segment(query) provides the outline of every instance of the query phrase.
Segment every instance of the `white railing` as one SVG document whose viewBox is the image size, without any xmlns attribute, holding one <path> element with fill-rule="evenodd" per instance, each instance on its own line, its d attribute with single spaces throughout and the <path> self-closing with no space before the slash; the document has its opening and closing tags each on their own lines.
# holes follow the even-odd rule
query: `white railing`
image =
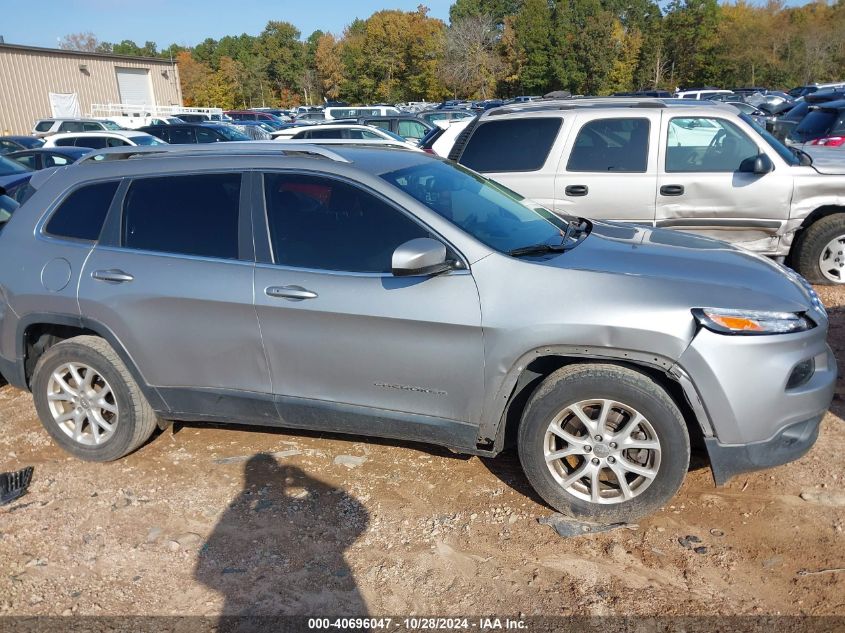
<svg viewBox="0 0 845 633">
<path fill-rule="evenodd" d="M 190 107 L 175 105 L 135 104 L 91 104 L 91 118 L 123 117 L 155 117 L 178 116 L 178 114 L 201 114 L 214 116 L 219 119 L 223 112 L 223 108 L 212 108 Z"/>
</svg>

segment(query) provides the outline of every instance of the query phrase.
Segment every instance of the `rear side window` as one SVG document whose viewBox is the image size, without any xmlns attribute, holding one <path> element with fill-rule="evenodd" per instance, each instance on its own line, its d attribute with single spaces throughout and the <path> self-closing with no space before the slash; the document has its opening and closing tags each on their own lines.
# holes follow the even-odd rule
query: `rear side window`
<svg viewBox="0 0 845 633">
<path fill-rule="evenodd" d="M 85 147 L 95 149 L 102 149 L 109 146 L 109 139 L 106 137 L 100 137 L 78 137 L 73 140 L 78 147 Z"/>
<path fill-rule="evenodd" d="M 54 144 L 57 146 L 74 146 L 77 139 L 72 137 L 70 138 L 62 138 L 55 140 Z"/>
<path fill-rule="evenodd" d="M 45 132 L 50 130 L 54 124 L 54 120 L 45 120 L 40 122 L 35 126 L 35 130 L 39 132 Z"/>
<path fill-rule="evenodd" d="M 191 128 L 185 128 L 175 127 L 170 130 L 163 129 L 161 130 L 151 131 L 150 133 L 172 144 L 192 144 L 196 142 L 193 129 Z"/>
<path fill-rule="evenodd" d="M 123 209 L 122 244 L 127 248 L 168 253 L 230 259 L 238 259 L 238 221 L 241 174 L 234 173 L 147 178 L 134 181 L 128 190 Z"/>
<path fill-rule="evenodd" d="M 45 232 L 52 236 L 76 239 L 88 241 L 96 241 L 99 237 L 107 213 L 118 186 L 118 181 L 87 185 L 73 191 L 60 205 L 53 214 L 46 225 Z"/>
<path fill-rule="evenodd" d="M 600 119 L 589 122 L 582 126 L 577 135 L 567 166 L 567 172 L 608 172 L 641 173 L 646 171 L 648 157 L 649 135 L 650 124 L 648 120 L 643 118 L 631 118 L 615 119 Z"/>
<path fill-rule="evenodd" d="M 562 119 L 556 118 L 532 118 L 487 122 L 477 126 L 458 162 L 478 172 L 513 172 L 538 170 L 544 165 L 561 126 Z"/>
</svg>

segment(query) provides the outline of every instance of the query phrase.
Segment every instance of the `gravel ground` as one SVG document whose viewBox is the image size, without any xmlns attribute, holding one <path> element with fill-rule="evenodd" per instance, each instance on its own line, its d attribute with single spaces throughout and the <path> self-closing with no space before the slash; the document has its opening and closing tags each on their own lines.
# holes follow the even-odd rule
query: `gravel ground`
<svg viewBox="0 0 845 633">
<path fill-rule="evenodd" d="M 513 452 L 493 460 L 459 457 L 438 448 L 314 433 L 291 434 L 259 428 L 192 425 L 161 433 L 135 454 L 115 463 L 95 464 L 74 460 L 52 445 L 35 414 L 30 395 L 7 386 L 0 388 L 0 471 L 35 465 L 35 474 L 28 495 L 0 510 L 0 615 L 209 615 L 249 613 L 272 614 L 509 614 L 578 615 L 845 614 L 845 470 L 845 386 L 841 385 L 816 446 L 800 462 L 740 477 L 718 489 L 699 459 L 673 503 L 633 527 L 565 540 L 537 520 L 552 513 L 530 491 Z M 841 366 L 845 365 L 845 289 L 819 289 L 832 315 L 831 339 Z"/>
</svg>

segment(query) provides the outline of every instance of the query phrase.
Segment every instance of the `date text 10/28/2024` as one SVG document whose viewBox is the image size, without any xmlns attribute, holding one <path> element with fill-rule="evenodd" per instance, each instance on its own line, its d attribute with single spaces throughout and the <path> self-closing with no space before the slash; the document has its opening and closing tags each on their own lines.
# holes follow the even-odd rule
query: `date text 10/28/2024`
<svg viewBox="0 0 845 633">
<path fill-rule="evenodd" d="M 526 622 L 520 619 L 490 617 L 472 618 L 420 617 L 393 618 L 387 617 L 374 617 L 372 618 L 309 618 L 307 625 L 309 630 L 353 630 L 357 629 L 374 630 L 472 630 L 484 631 L 505 630 L 523 630 L 527 628 Z"/>
</svg>

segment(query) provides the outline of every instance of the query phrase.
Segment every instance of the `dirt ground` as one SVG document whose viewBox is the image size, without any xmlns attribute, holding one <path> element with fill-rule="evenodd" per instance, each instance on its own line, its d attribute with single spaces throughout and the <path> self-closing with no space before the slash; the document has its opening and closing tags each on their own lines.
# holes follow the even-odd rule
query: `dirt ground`
<svg viewBox="0 0 845 633">
<path fill-rule="evenodd" d="M 493 460 L 457 457 L 441 449 L 394 442 L 368 443 L 344 436 L 280 432 L 252 427 L 185 426 L 175 434 L 164 431 L 136 453 L 116 463 L 96 464 L 73 460 L 53 445 L 37 419 L 30 395 L 6 386 L 0 389 L 0 470 L 36 467 L 29 494 L 0 510 L 0 615 L 149 614 L 422 614 L 629 615 L 782 614 L 845 615 L 845 386 L 843 382 L 814 449 L 796 464 L 738 477 L 724 488 L 714 488 L 709 471 L 699 462 L 670 506 L 630 528 L 565 540 L 537 520 L 552 513 L 531 493 L 512 452 Z M 845 289 L 819 289 L 833 317 L 830 337 L 841 366 L 845 366 Z M 687 548 L 678 541 L 690 536 L 701 539 Z"/>
</svg>

